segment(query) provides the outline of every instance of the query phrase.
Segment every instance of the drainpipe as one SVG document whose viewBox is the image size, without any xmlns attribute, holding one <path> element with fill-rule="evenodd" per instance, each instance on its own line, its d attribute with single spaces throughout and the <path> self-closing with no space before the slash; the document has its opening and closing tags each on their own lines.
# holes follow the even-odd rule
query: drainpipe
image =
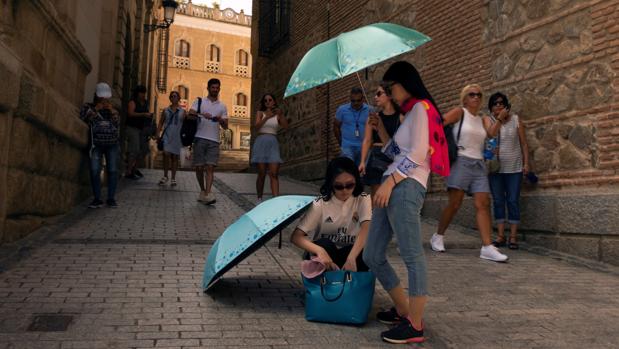
<svg viewBox="0 0 619 349">
<path fill-rule="evenodd" d="M 330 150 L 329 143 L 331 132 L 330 134 L 332 124 L 333 123 L 329 122 L 331 112 L 330 109 L 330 83 L 327 83 L 326 90 L 327 88 L 326 95 L 326 105 L 327 103 L 326 112 L 326 130 L 325 139 L 326 153 L 325 160 L 326 160 L 325 169 L 328 165 L 329 161 L 329 156 Z M 327 26 L 327 40 L 331 39 L 330 38 L 330 1 L 327 1 L 326 6 L 327 16 L 326 14 Z"/>
</svg>

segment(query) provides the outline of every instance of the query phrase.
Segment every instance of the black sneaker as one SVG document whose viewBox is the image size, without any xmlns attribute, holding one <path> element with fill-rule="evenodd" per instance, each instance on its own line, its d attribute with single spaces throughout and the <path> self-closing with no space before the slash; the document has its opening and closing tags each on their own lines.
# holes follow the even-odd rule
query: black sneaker
<svg viewBox="0 0 619 349">
<path fill-rule="evenodd" d="M 116 201 L 114 200 L 107 200 L 106 203 L 109 208 L 118 208 L 118 205 Z"/>
<path fill-rule="evenodd" d="M 423 342 L 425 340 L 423 332 L 423 329 L 419 330 L 415 329 L 407 319 L 403 321 L 398 325 L 387 331 L 381 333 L 382 340 L 391 343 L 396 344 L 419 343 Z"/>
<path fill-rule="evenodd" d="M 392 307 L 392 308 L 386 311 L 382 311 L 377 313 L 376 317 L 378 321 L 384 324 L 389 325 L 394 325 L 399 324 L 401 323 L 403 319 L 398 313 L 394 307 Z"/>
<path fill-rule="evenodd" d="M 137 169 L 135 169 L 134 172 L 134 174 L 140 178 L 142 178 L 145 176 Z"/>
<path fill-rule="evenodd" d="M 98 199 L 94 199 L 88 206 L 88 208 L 94 209 L 99 208 L 103 206 L 103 202 L 102 201 Z"/>
</svg>

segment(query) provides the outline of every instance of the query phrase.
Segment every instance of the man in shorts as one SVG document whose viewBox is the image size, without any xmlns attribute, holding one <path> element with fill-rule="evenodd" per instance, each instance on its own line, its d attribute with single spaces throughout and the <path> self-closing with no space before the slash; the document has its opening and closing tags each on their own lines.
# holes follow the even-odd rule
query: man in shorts
<svg viewBox="0 0 619 349">
<path fill-rule="evenodd" d="M 208 205 L 216 203 L 215 196 L 211 191 L 214 175 L 214 171 L 219 159 L 220 145 L 220 126 L 227 130 L 228 124 L 227 108 L 218 98 L 221 84 L 219 80 L 214 78 L 209 80 L 207 85 L 208 93 L 207 98 L 202 98 L 200 103 L 198 99 L 192 103 L 189 113 L 189 117 L 198 118 L 198 125 L 193 145 L 193 165 L 196 171 L 196 177 L 201 190 L 198 201 Z"/>
</svg>

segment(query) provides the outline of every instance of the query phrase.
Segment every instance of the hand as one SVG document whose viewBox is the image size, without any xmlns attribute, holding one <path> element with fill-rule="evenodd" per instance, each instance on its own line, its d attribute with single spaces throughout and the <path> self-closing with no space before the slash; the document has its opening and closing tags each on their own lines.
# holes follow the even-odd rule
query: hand
<svg viewBox="0 0 619 349">
<path fill-rule="evenodd" d="M 327 270 L 338 270 L 339 268 L 333 261 L 329 255 L 324 248 L 321 247 L 320 251 L 318 251 L 317 255 L 321 261 L 321 262 L 325 264 Z"/>
<path fill-rule="evenodd" d="M 365 161 L 361 161 L 361 164 L 359 165 L 358 170 L 361 176 L 365 175 L 365 169 L 366 171 L 365 165 Z"/>
<path fill-rule="evenodd" d="M 213 118 L 212 114 L 211 114 L 207 112 L 204 113 L 198 114 L 207 119 L 211 119 Z"/>
<path fill-rule="evenodd" d="M 523 175 L 525 175 L 526 176 L 529 172 L 529 165 L 527 162 L 525 165 L 524 163 L 523 170 Z"/>
<path fill-rule="evenodd" d="M 381 120 L 377 113 L 375 112 L 373 112 L 369 114 L 368 125 L 373 128 L 371 129 L 377 130 L 381 121 Z"/>
<path fill-rule="evenodd" d="M 387 206 L 393 189 L 393 183 L 391 178 L 389 178 L 384 182 L 382 183 L 373 198 L 374 206 L 379 208 L 383 208 Z"/>
<path fill-rule="evenodd" d="M 509 115 L 509 110 L 505 108 L 500 111 L 498 117 L 497 115 L 497 120 L 502 123 L 506 120 Z"/>
<path fill-rule="evenodd" d="M 346 261 L 342 268 L 344 270 L 352 271 L 355 272 L 357 271 L 356 258 L 352 258 L 349 256 Z"/>
</svg>

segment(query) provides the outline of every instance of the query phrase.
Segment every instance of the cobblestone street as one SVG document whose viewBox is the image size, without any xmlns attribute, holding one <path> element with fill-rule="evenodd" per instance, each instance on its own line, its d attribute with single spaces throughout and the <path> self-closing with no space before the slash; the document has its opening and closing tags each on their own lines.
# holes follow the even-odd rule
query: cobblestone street
<svg viewBox="0 0 619 349">
<path fill-rule="evenodd" d="M 387 295 L 378 284 L 371 318 L 365 326 L 357 327 L 311 323 L 304 320 L 303 290 L 300 278 L 300 251 L 288 242 L 291 226 L 284 233 L 282 249 L 277 249 L 277 237 L 227 273 L 211 292 L 203 294 L 201 285 L 204 263 L 210 247 L 225 228 L 250 207 L 255 200 L 255 177 L 251 174 L 218 173 L 215 185 L 217 204 L 209 207 L 196 202 L 198 191 L 193 172 L 180 172 L 176 188 L 157 186 L 160 172 L 148 171 L 145 178 L 136 182 L 123 181 L 118 196 L 119 208 L 90 210 L 78 207 L 58 225 L 62 228 L 38 234 L 39 242 L 0 274 L 0 348 L 218 348 L 229 347 L 262 348 L 367 348 L 394 347 L 381 342 L 379 334 L 386 327 L 374 320 L 374 311 L 390 305 Z M 499 264 L 479 259 L 479 238 L 452 229 L 447 236 L 447 253 L 437 254 L 426 248 L 431 295 L 426 314 L 427 342 L 418 346 L 428 348 L 615 348 L 619 342 L 619 274 L 613 269 L 603 272 L 528 251 L 508 251 L 509 263 Z M 32 331 L 33 317 L 43 314 L 67 315 L 73 318 L 65 331 Z M 317 194 L 317 187 L 283 179 L 281 186 L 284 194 Z M 406 275 L 396 248 L 393 244 L 389 254 L 401 277 Z M 425 242 L 435 230 L 433 222 L 424 221 Z"/>
</svg>

